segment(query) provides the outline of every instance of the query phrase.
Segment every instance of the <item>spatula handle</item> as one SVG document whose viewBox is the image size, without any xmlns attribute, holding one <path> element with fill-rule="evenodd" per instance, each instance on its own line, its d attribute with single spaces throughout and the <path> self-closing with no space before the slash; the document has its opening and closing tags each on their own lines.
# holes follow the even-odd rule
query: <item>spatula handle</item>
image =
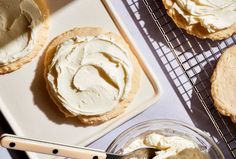
<svg viewBox="0 0 236 159">
<path fill-rule="evenodd" d="M 106 159 L 106 153 L 104 152 L 92 149 L 77 147 L 78 146 L 73 146 L 56 143 L 49 142 L 26 138 L 20 137 L 13 135 L 7 134 L 3 134 L 0 139 L 0 142 L 1 146 L 6 147 L 4 148 L 19 150 L 28 151 L 53 155 L 67 157 L 78 159 Z"/>
</svg>

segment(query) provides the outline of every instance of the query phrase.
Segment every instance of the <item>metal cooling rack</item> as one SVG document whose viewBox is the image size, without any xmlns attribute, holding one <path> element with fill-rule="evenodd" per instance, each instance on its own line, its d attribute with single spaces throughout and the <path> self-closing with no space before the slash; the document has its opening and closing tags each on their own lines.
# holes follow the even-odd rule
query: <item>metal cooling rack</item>
<svg viewBox="0 0 236 159">
<path fill-rule="evenodd" d="M 217 111 L 214 106 L 210 91 L 210 79 L 216 64 L 217 60 L 220 56 L 224 50 L 232 45 L 236 44 L 236 34 L 226 40 L 214 42 L 210 40 L 202 40 L 190 35 L 186 34 L 183 30 L 178 28 L 167 14 L 161 0 L 142 0 L 151 15 L 157 27 L 162 32 L 163 36 L 170 48 L 172 53 L 179 64 L 184 73 L 188 80 L 191 84 L 196 94 L 215 127 L 218 132 L 225 142 L 231 153 L 234 159 L 236 156 L 236 129 L 235 124 L 232 123 L 228 117 L 221 116 Z"/>
</svg>

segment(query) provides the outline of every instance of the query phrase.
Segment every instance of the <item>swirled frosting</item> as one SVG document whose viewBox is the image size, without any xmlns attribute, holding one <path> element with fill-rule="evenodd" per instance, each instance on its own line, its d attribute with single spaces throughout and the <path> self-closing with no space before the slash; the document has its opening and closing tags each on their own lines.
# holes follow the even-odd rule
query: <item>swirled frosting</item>
<svg viewBox="0 0 236 159">
<path fill-rule="evenodd" d="M 103 34 L 98 36 L 86 36 L 88 37 L 78 36 L 68 40 L 57 46 L 55 54 L 48 68 L 47 79 L 55 97 L 66 109 L 74 115 L 100 115 L 110 111 L 118 105 L 118 103 L 127 97 L 131 89 L 131 83 L 133 70 L 132 63 L 129 56 L 129 52 L 121 45 L 115 42 L 117 41 L 109 36 Z"/>
<path fill-rule="evenodd" d="M 209 33 L 215 32 L 229 27 L 235 23 L 236 21 L 236 0 L 176 0 L 172 2 L 174 3 L 172 7 L 181 15 L 184 17 L 184 18 L 190 25 L 200 23 L 203 27 L 207 29 Z"/>
<path fill-rule="evenodd" d="M 43 19 L 41 12 L 36 3 L 32 0 L 0 0 L 0 65 L 6 65 L 19 59 L 25 56 L 32 51 L 36 42 L 35 38 L 38 30 Z"/>
</svg>

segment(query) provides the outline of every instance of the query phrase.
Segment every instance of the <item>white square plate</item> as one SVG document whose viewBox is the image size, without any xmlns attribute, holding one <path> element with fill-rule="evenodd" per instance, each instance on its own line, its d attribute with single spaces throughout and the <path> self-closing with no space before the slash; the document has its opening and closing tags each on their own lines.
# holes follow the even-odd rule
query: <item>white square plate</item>
<svg viewBox="0 0 236 159">
<path fill-rule="evenodd" d="M 16 134 L 21 136 L 56 142 L 84 146 L 95 140 L 129 119 L 140 113 L 152 104 L 157 101 L 159 94 L 159 88 L 153 75 L 146 63 L 144 59 L 138 51 L 134 49 L 135 56 L 138 58 L 143 70 L 141 77 L 141 86 L 138 93 L 133 101 L 124 113 L 112 120 L 97 126 L 89 126 L 85 127 L 78 124 L 78 120 L 75 118 L 65 118 L 64 116 L 57 108 L 50 98 L 45 87 L 45 82 L 43 78 L 43 52 L 40 53 L 31 63 L 27 64 L 17 71 L 5 75 L 1 75 L 0 80 L 0 108 L 3 114 Z M 126 33 L 125 28 L 120 25 L 119 29 L 116 26 L 100 0 L 77 0 L 73 1 L 63 0 L 58 1 L 54 0 L 48 0 L 49 7 L 51 11 L 50 22 L 50 32 L 48 42 L 58 35 L 66 31 L 75 27 L 83 27 L 87 26 L 102 27 L 109 31 L 110 31 L 120 34 L 118 30 L 122 29 L 122 34 L 128 41 L 133 48 L 136 48 L 132 43 L 132 41 Z M 48 156 L 32 153 L 27 153 L 31 159 L 44 159 L 53 158 L 53 156 Z M 115 22 L 120 24 L 117 16 L 117 21 Z"/>
</svg>

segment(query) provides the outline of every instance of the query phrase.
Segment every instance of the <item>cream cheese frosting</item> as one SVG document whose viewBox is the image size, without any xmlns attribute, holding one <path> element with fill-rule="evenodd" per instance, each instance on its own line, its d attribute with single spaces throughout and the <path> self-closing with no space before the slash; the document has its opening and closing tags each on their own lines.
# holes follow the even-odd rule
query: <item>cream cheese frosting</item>
<svg viewBox="0 0 236 159">
<path fill-rule="evenodd" d="M 188 24 L 192 25 L 195 24 L 200 23 L 202 27 L 206 28 L 209 33 L 212 33 L 217 31 L 220 30 L 228 28 L 236 22 L 236 0 L 176 0 L 172 2 L 174 3 L 172 7 L 186 20 Z"/>
<path fill-rule="evenodd" d="M 201 152 L 197 144 L 194 142 L 185 138 L 177 136 L 165 136 L 155 133 L 150 133 L 152 134 L 148 134 L 143 137 L 137 139 L 128 144 L 128 146 L 124 148 L 123 153 L 128 153 L 133 151 L 136 149 L 144 147 L 155 147 L 158 151 L 156 152 L 156 156 L 152 159 L 202 159 L 209 159 L 209 158 L 205 153 Z"/>
<path fill-rule="evenodd" d="M 13 62 L 25 56 L 30 53 L 33 49 L 36 42 L 35 38 L 40 27 L 40 25 L 43 20 L 43 16 L 39 8 L 36 3 L 32 0 L 0 0 L 0 66 L 3 66 Z"/>
<path fill-rule="evenodd" d="M 131 83 L 133 71 L 132 61 L 129 56 L 129 52 L 122 46 L 116 43 L 114 39 L 104 34 L 96 36 L 79 36 L 65 41 L 56 47 L 57 48 L 53 58 L 48 68 L 48 72 L 46 76 L 54 96 L 68 111 L 74 115 L 101 115 L 110 111 L 118 105 L 118 103 L 127 97 L 131 89 Z"/>
</svg>

